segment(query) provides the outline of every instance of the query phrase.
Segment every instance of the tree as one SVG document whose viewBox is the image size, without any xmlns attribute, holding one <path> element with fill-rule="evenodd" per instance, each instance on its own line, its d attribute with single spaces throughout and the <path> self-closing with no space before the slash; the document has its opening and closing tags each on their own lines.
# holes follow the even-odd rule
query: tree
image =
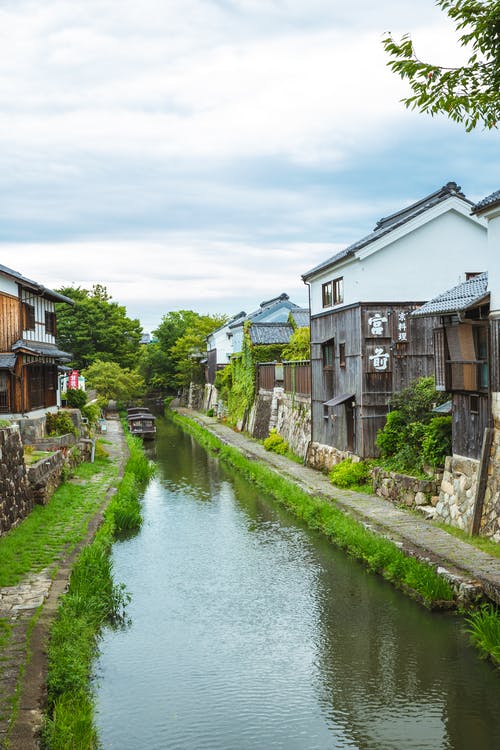
<svg viewBox="0 0 500 750">
<path fill-rule="evenodd" d="M 135 366 L 138 357 L 142 330 L 139 320 L 127 317 L 126 308 L 113 301 L 104 286 L 97 284 L 90 291 L 79 287 L 68 287 L 57 290 L 75 301 L 74 308 L 62 303 L 56 304 L 57 316 L 57 343 L 62 349 L 71 353 L 73 358 L 73 365 L 78 369 L 83 369 L 95 361 L 113 361 L 125 368 Z"/>
<path fill-rule="evenodd" d="M 227 317 L 219 315 L 202 315 L 190 310 L 181 310 L 167 313 L 154 333 L 158 343 L 148 345 L 143 352 L 140 362 L 140 369 L 146 381 L 149 390 L 175 391 L 177 388 L 187 386 L 191 380 L 200 381 L 203 377 L 203 372 L 199 362 L 206 355 L 206 336 L 227 321 Z"/>
<path fill-rule="evenodd" d="M 387 65 L 403 78 L 409 80 L 413 95 L 402 100 L 406 107 L 431 114 L 444 114 L 454 121 L 463 124 L 468 133 L 481 123 L 488 129 L 496 128 L 500 118 L 500 2 L 496 0 L 484 2 L 477 0 L 437 0 L 437 4 L 453 20 L 458 31 L 462 32 L 459 38 L 460 46 L 469 47 L 470 54 L 465 65 L 453 69 L 422 61 L 417 56 L 412 40 L 407 33 L 398 44 L 390 35 L 383 39 L 384 48 L 392 59 Z"/>
<path fill-rule="evenodd" d="M 88 388 L 95 389 L 100 397 L 107 401 L 114 400 L 126 404 L 140 398 L 144 395 L 145 387 L 143 378 L 135 371 L 126 368 L 122 368 L 118 363 L 108 361 L 96 360 L 87 368 L 82 372 L 86 379 Z"/>
</svg>

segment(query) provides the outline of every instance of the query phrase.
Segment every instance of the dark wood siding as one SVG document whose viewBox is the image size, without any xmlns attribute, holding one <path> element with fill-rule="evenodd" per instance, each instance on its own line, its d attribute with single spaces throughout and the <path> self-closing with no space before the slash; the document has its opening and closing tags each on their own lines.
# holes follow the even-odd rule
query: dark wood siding
<svg viewBox="0 0 500 750">
<path fill-rule="evenodd" d="M 212 349 L 207 352 L 206 380 L 210 384 L 214 384 L 217 368 L 217 349 Z"/>
<path fill-rule="evenodd" d="M 476 459 L 480 459 L 484 430 L 489 424 L 489 397 L 485 394 L 453 393 L 452 428 L 452 449 L 454 454 Z"/>
<path fill-rule="evenodd" d="M 500 320 L 492 320 L 490 323 L 490 388 L 492 392 L 500 392 Z"/>
<path fill-rule="evenodd" d="M 353 444 L 353 452 L 365 457 L 378 455 L 375 441 L 378 430 L 384 426 L 391 395 L 405 388 L 417 378 L 434 374 L 433 330 L 439 322 L 436 318 L 411 318 L 410 313 L 417 305 L 413 303 L 360 303 L 360 304 L 311 319 L 312 418 L 313 422 L 312 432 L 313 440 L 347 450 Z M 355 396 L 349 402 L 349 410 L 342 404 L 325 408 L 324 402 L 343 394 Z M 326 343 L 334 341 L 334 360 L 332 368 L 326 367 L 323 358 L 323 349 Z M 340 363 L 345 350 L 345 367 Z"/>
<path fill-rule="evenodd" d="M 16 341 L 21 337 L 20 318 L 20 303 L 17 298 L 4 294 L 0 294 L 0 352 L 8 352 Z"/>
<path fill-rule="evenodd" d="M 346 411 L 344 403 L 331 408 L 323 406 L 324 402 L 342 394 L 358 394 L 360 390 L 361 361 L 360 332 L 360 307 L 358 305 L 311 319 L 311 361 L 312 439 L 317 442 L 333 446 L 346 451 L 351 438 L 346 419 Z M 323 356 L 323 348 L 327 342 L 333 342 L 334 346 L 333 368 L 329 369 L 324 367 Z M 357 454 L 361 449 L 361 442 L 358 443 L 358 409 L 354 408 L 353 451 Z M 339 346 L 344 343 L 345 366 L 340 367 L 339 354 Z"/>
</svg>

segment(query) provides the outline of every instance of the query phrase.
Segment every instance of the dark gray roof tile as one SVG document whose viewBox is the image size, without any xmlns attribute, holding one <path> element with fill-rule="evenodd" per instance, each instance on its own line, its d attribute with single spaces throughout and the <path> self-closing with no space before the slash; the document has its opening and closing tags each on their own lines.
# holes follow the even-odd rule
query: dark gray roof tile
<svg viewBox="0 0 500 750">
<path fill-rule="evenodd" d="M 426 303 L 412 313 L 412 317 L 422 317 L 445 314 L 451 314 L 466 310 L 477 305 L 487 298 L 488 292 L 487 288 L 488 282 L 488 273 L 484 272 L 444 292 Z"/>
<path fill-rule="evenodd" d="M 256 345 L 271 344 L 288 344 L 294 329 L 290 324 L 276 323 L 254 323 L 250 326 L 249 333 L 251 342 Z"/>
</svg>

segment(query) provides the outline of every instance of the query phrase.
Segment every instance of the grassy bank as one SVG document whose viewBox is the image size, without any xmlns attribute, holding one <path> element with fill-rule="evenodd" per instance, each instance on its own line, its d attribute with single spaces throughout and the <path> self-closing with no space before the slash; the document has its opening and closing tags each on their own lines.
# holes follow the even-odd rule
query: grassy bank
<svg viewBox="0 0 500 750">
<path fill-rule="evenodd" d="M 371 532 L 359 523 L 342 513 L 332 502 L 311 496 L 292 482 L 284 478 L 264 465 L 248 460 L 236 449 L 226 445 L 192 419 L 170 412 L 172 418 L 209 450 L 213 451 L 291 511 L 295 516 L 304 521 L 312 528 L 322 531 L 339 547 L 363 562 L 368 568 L 378 573 L 406 593 L 429 607 L 434 607 L 453 602 L 454 593 L 447 581 L 438 575 L 432 567 L 404 554 L 395 544 Z"/>
<path fill-rule="evenodd" d="M 99 634 L 106 624 L 118 626 L 123 623 L 128 596 L 123 587 L 113 582 L 110 554 L 112 543 L 120 534 L 138 528 L 141 523 L 140 495 L 152 473 L 152 469 L 144 454 L 140 440 L 127 436 L 130 453 L 123 478 L 106 510 L 104 522 L 97 532 L 92 544 L 83 550 L 72 572 L 68 593 L 64 597 L 51 633 L 49 647 L 48 708 L 43 731 L 43 747 L 49 750 L 67 750 L 73 748 L 88 750 L 99 747 L 93 720 L 94 704 L 90 683 L 91 666 L 96 654 Z"/>
</svg>

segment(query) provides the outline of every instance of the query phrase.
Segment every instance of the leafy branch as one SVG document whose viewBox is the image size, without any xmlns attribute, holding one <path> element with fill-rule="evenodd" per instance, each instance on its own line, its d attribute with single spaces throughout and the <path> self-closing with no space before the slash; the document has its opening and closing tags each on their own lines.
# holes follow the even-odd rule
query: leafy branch
<svg viewBox="0 0 500 750">
<path fill-rule="evenodd" d="M 444 114 L 454 121 L 463 124 L 468 133 L 481 123 L 486 129 L 496 128 L 500 118 L 500 4 L 498 0 L 486 2 L 475 0 L 437 0 L 437 4 L 453 20 L 458 31 L 462 31 L 459 40 L 461 47 L 469 47 L 471 53 L 464 65 L 457 67 L 448 67 L 431 64 L 418 58 L 410 35 L 406 33 L 398 43 L 389 33 L 382 41 L 385 50 L 392 59 L 387 63 L 391 70 L 409 81 L 413 94 L 402 100 L 407 108 L 420 110 L 431 115 Z"/>
</svg>

